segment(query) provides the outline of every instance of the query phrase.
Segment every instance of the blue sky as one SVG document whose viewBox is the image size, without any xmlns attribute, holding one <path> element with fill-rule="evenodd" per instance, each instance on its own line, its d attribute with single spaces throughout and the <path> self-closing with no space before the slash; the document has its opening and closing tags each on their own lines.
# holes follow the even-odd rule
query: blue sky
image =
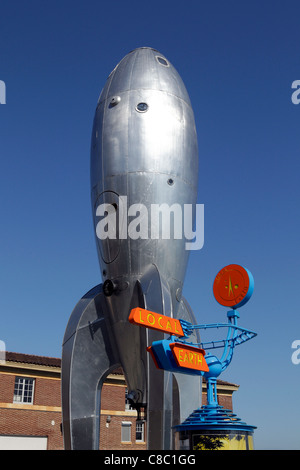
<svg viewBox="0 0 300 470">
<path fill-rule="evenodd" d="M 191 253 L 183 292 L 195 312 L 198 323 L 226 321 L 226 310 L 213 299 L 212 286 L 215 275 L 225 265 L 235 263 L 245 265 L 254 275 L 255 286 L 252 298 L 240 311 L 240 324 L 259 333 L 256 338 L 237 349 L 232 363 L 222 378 L 240 385 L 239 391 L 234 394 L 234 410 L 245 421 L 256 426 L 255 443 L 257 449 L 300 449 L 300 366 L 292 363 L 292 342 L 300 338 L 299 283 L 299 195 L 300 107 L 291 102 L 292 82 L 300 79 L 299 30 L 300 4 L 296 1 L 193 1 L 111 2 L 55 0 L 51 2 L 2 0 L 0 8 L 0 79 L 6 83 L 6 105 L 0 105 L 0 195 L 1 199 L 0 264 L 0 337 L 9 351 L 60 357 L 65 327 L 73 308 L 83 294 L 101 281 L 93 230 L 90 203 L 89 158 L 92 123 L 97 99 L 108 75 L 123 56 L 136 47 L 149 46 L 158 49 L 172 62 L 185 82 L 194 110 L 199 142 L 199 202 L 205 205 L 205 242 L 202 250 Z"/>
</svg>

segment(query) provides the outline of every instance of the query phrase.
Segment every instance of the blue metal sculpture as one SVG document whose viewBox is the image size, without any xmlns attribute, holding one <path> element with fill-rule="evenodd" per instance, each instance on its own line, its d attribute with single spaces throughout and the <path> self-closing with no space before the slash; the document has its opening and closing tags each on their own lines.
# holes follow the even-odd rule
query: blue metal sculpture
<svg viewBox="0 0 300 470">
<path fill-rule="evenodd" d="M 219 405 L 217 397 L 217 379 L 227 368 L 232 360 L 235 347 L 248 341 L 258 335 L 253 331 L 245 328 L 238 325 L 239 312 L 235 308 L 227 312 L 228 323 L 215 323 L 194 325 L 184 320 L 180 320 L 181 325 L 184 333 L 184 337 L 177 338 L 173 335 L 166 339 L 154 342 L 149 350 L 158 368 L 174 372 L 192 375 L 201 375 L 206 379 L 207 389 L 207 404 L 195 410 L 184 422 L 179 425 L 175 426 L 176 431 L 184 435 L 190 434 L 189 441 L 194 434 L 211 432 L 215 433 L 223 433 L 220 435 L 239 435 L 243 432 L 245 441 L 247 444 L 256 426 L 248 425 L 229 410 Z M 198 350 L 204 357 L 207 367 L 200 370 L 195 370 L 190 368 L 182 367 L 176 362 L 172 348 L 174 344 L 185 346 L 191 351 Z M 188 341 L 190 336 L 195 330 L 219 329 L 220 328 L 227 328 L 227 334 L 225 339 L 197 343 Z M 223 348 L 222 356 L 219 359 L 216 355 L 205 351 Z M 250 291 L 253 292 L 253 284 Z M 247 295 L 248 301 L 251 295 Z"/>
<path fill-rule="evenodd" d="M 229 265 L 222 269 L 215 278 L 213 289 L 216 300 L 223 306 L 231 306 L 232 310 L 227 312 L 228 323 L 193 324 L 185 319 L 176 319 L 138 307 L 131 310 L 128 321 L 136 325 L 166 333 L 170 333 L 170 337 L 154 341 L 147 348 L 157 368 L 175 375 L 202 376 L 206 379 L 207 387 L 207 404 L 193 411 L 181 424 L 173 427 L 181 436 L 181 442 L 188 435 L 189 446 L 197 449 L 197 445 L 205 446 L 209 445 L 215 448 L 223 446 L 225 441 L 238 441 L 245 449 L 252 448 L 252 436 L 255 426 L 248 425 L 240 420 L 231 410 L 225 409 L 218 404 L 217 393 L 217 379 L 227 368 L 231 362 L 235 347 L 253 339 L 257 334 L 253 331 L 238 325 L 239 314 L 236 308 L 245 304 L 250 298 L 253 292 L 254 282 L 252 275 L 246 268 L 238 265 Z M 223 329 L 227 329 L 227 336 L 221 340 L 197 341 L 193 338 L 200 338 L 199 330 Z M 224 348 L 220 358 L 206 350 L 214 350 Z M 196 446 L 190 443 L 196 441 Z"/>
<path fill-rule="evenodd" d="M 175 428 L 181 435 L 182 441 L 185 437 L 189 442 L 189 448 L 197 448 L 197 438 L 195 441 L 195 436 L 197 436 L 199 446 L 199 436 L 208 438 L 227 437 L 230 442 L 231 435 L 238 436 L 241 441 L 242 439 L 245 449 L 252 448 L 252 436 L 255 426 L 248 425 L 240 420 L 231 410 L 225 409 L 219 405 L 217 397 L 217 377 L 226 370 L 232 360 L 235 347 L 255 337 L 257 334 L 251 330 L 238 326 L 239 313 L 236 309 L 237 305 L 244 305 L 250 298 L 253 292 L 254 282 L 251 273 L 246 269 L 236 265 L 230 265 L 222 270 L 216 277 L 214 285 L 214 293 L 217 301 L 224 305 L 228 305 L 228 301 L 230 301 L 230 294 L 226 299 L 224 294 L 225 290 L 233 286 L 231 278 L 232 273 L 236 275 L 237 273 L 242 274 L 243 284 L 235 284 L 233 285 L 245 291 L 242 299 L 235 300 L 232 305 L 233 309 L 227 312 L 228 322 L 197 325 L 189 325 L 184 321 L 184 326 L 186 333 L 190 333 L 196 330 L 227 328 L 227 335 L 225 339 L 199 343 L 199 347 L 205 349 L 205 351 L 223 348 L 223 352 L 220 359 L 216 355 L 209 352 L 205 354 L 205 359 L 209 369 L 210 370 L 202 373 L 206 380 L 207 386 L 207 404 L 197 409 L 183 422 Z M 221 301 L 219 281 L 220 281 L 220 273 L 228 277 L 225 283 L 223 282 L 223 297 Z M 219 439 L 219 445 L 223 447 L 222 439 Z M 186 343 L 186 340 L 178 340 Z"/>
<path fill-rule="evenodd" d="M 235 309 L 237 305 L 244 305 L 250 298 L 252 294 L 254 285 L 253 277 L 249 271 L 237 265 L 231 265 L 226 269 L 230 270 L 230 266 L 235 266 L 235 270 L 242 269 L 246 271 L 249 278 L 249 285 L 243 298 L 238 304 L 234 304 L 233 309 L 227 312 L 228 323 L 215 323 L 194 325 L 180 318 L 180 322 L 184 336 L 177 339 L 173 334 L 167 339 L 152 343 L 151 352 L 159 368 L 180 372 L 204 376 L 208 382 L 209 389 L 211 389 L 210 385 L 229 365 L 232 359 L 235 347 L 255 337 L 257 334 L 251 330 L 245 328 L 238 325 L 239 312 Z M 205 354 L 205 359 L 209 369 L 208 371 L 201 370 L 179 369 L 178 368 L 170 347 L 175 341 L 180 344 L 198 348 L 205 353 L 205 351 L 224 348 L 220 359 L 210 353 Z M 218 329 L 224 328 L 228 329 L 226 339 L 216 340 L 212 340 L 208 342 L 197 342 L 189 341 L 189 337 L 197 330 Z M 214 402 L 210 395 L 208 402 L 210 405 Z"/>
</svg>

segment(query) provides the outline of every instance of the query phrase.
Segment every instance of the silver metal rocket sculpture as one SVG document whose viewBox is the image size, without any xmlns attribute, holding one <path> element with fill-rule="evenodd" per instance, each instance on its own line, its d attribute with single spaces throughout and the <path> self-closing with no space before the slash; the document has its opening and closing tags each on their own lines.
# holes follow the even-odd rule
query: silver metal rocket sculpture
<svg viewBox="0 0 300 470">
<path fill-rule="evenodd" d="M 149 449 L 172 449 L 174 445 L 172 427 L 185 419 L 201 403 L 201 388 L 200 377 L 176 374 L 157 369 L 146 349 L 155 340 L 164 339 L 164 333 L 133 325 L 128 320 L 131 309 L 138 307 L 195 323 L 194 315 L 182 294 L 183 285 L 190 249 L 184 228 L 184 209 L 196 206 L 198 175 L 198 156 L 197 137 L 193 112 L 188 94 L 180 76 L 166 57 L 153 48 L 137 48 L 125 56 L 110 74 L 99 98 L 94 119 L 91 146 L 91 194 L 96 243 L 103 282 L 84 295 L 75 308 L 69 320 L 65 333 L 62 350 L 62 399 L 64 444 L 66 449 L 99 449 L 99 429 L 102 385 L 107 375 L 117 367 L 122 367 L 128 387 L 128 396 L 136 409 L 147 408 L 147 443 Z"/>
</svg>

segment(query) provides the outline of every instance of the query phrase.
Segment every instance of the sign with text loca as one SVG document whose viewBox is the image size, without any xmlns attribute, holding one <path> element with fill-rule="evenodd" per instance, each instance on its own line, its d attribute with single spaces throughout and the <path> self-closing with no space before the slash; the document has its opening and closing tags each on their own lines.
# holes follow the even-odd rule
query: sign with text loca
<svg viewBox="0 0 300 470">
<path fill-rule="evenodd" d="M 197 370 L 201 371 L 208 372 L 209 370 L 208 366 L 204 357 L 205 351 L 202 349 L 179 343 L 171 343 L 170 348 L 172 352 L 178 366 L 181 367 Z"/>
<path fill-rule="evenodd" d="M 140 308 L 133 308 L 129 316 L 129 322 L 135 324 L 167 333 L 171 335 L 184 336 L 184 333 L 180 321 L 176 319 L 163 315 Z"/>
</svg>

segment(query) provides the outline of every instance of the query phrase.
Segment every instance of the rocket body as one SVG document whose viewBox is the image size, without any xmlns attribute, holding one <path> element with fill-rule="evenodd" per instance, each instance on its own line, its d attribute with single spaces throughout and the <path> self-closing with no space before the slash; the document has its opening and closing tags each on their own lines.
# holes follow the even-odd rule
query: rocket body
<svg viewBox="0 0 300 470">
<path fill-rule="evenodd" d="M 170 304 L 165 306 L 165 314 L 172 316 L 177 316 L 189 253 L 184 235 L 184 205 L 196 205 L 198 176 L 198 156 L 197 137 L 193 112 L 188 94 L 181 78 L 168 59 L 156 50 L 149 48 L 139 48 L 126 55 L 110 74 L 99 98 L 94 119 L 91 146 L 91 194 L 94 225 L 99 262 L 104 283 L 111 283 L 114 291 L 109 293 L 110 321 L 126 378 L 130 389 L 144 390 L 145 374 L 141 369 L 140 361 L 141 335 L 138 328 L 128 323 L 130 308 L 138 306 L 132 299 L 136 282 L 146 273 L 150 266 L 155 266 L 165 287 L 170 293 Z M 172 209 L 180 210 L 174 213 Z"/>
<path fill-rule="evenodd" d="M 167 58 L 155 49 L 139 48 L 126 55 L 110 74 L 98 100 L 92 129 L 90 174 L 91 180 L 91 199 L 96 245 L 103 282 L 94 287 L 81 298 L 73 310 L 64 335 L 62 357 L 62 399 L 64 444 L 66 449 L 98 449 L 100 432 L 101 388 L 108 374 L 118 367 L 122 367 L 126 379 L 129 400 L 137 410 L 146 409 L 147 449 L 172 449 L 174 444 L 173 428 L 189 416 L 201 401 L 201 382 L 199 377 L 158 369 L 147 350 L 154 342 L 164 340 L 165 332 L 134 325 L 129 320 L 131 309 L 140 308 L 195 324 L 195 318 L 188 304 L 182 295 L 182 290 L 188 259 L 194 234 L 193 230 L 197 210 L 198 158 L 197 137 L 193 112 L 188 94 L 180 76 Z M 194 342 L 200 341 L 195 333 L 189 339 Z"/>
</svg>

